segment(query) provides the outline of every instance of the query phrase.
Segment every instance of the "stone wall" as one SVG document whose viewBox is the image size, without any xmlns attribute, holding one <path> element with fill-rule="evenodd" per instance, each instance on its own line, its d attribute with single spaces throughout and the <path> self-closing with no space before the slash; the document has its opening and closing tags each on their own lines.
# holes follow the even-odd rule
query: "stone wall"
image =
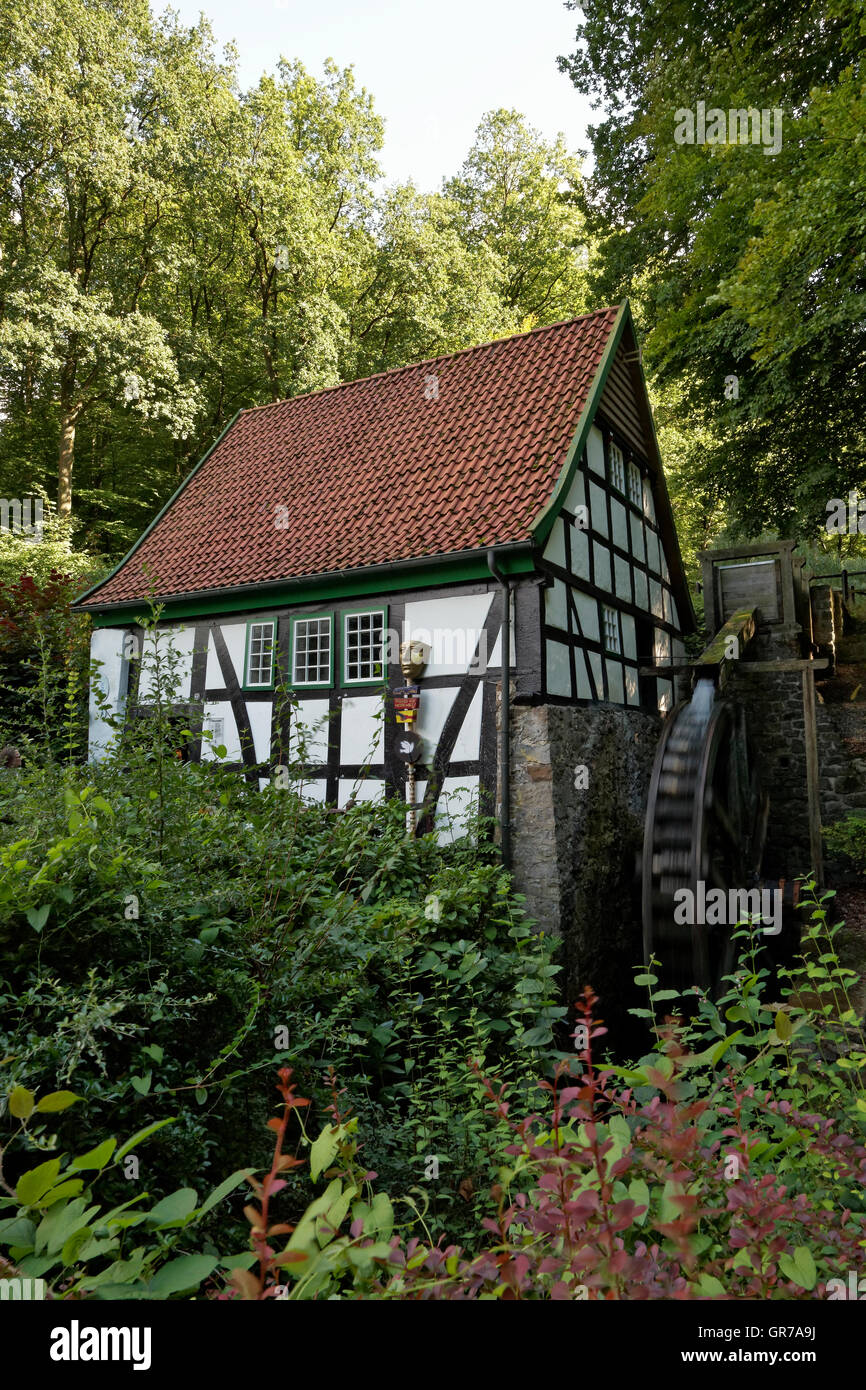
<svg viewBox="0 0 866 1390">
<path fill-rule="evenodd" d="M 740 701 L 745 709 L 752 754 L 758 765 L 761 781 L 770 798 L 769 820 L 762 872 L 769 878 L 791 878 L 810 870 L 810 846 L 806 774 L 805 735 L 801 672 L 749 672 L 749 661 L 732 664 L 725 694 Z M 773 650 L 770 659 L 781 654 Z"/>
<path fill-rule="evenodd" d="M 572 1003 L 586 983 L 592 986 L 603 1001 L 602 1014 L 621 1044 L 636 1031 L 627 1013 L 628 1006 L 641 1002 L 629 987 L 633 968 L 643 960 L 639 871 L 649 781 L 662 721 L 648 712 L 611 705 L 515 707 L 512 712 L 512 862 L 516 883 L 539 927 L 563 938 L 561 982 L 565 1000 Z M 583 773 L 576 777 L 577 768 L 586 768 L 588 785 L 582 787 Z"/>
<path fill-rule="evenodd" d="M 849 702 L 820 704 L 817 709 L 817 717 L 822 825 L 828 826 L 855 811 L 866 815 L 866 702 Z M 842 861 L 838 862 L 827 852 L 827 866 L 831 883 L 861 882 Z"/>
</svg>

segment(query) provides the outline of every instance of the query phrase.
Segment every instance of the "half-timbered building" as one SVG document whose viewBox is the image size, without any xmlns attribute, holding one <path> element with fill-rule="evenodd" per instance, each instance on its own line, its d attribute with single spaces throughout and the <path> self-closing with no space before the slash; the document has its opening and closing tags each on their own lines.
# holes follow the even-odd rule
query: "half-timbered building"
<svg viewBox="0 0 866 1390">
<path fill-rule="evenodd" d="M 515 704 L 612 704 L 664 712 L 673 700 L 672 680 L 646 669 L 677 661 L 693 619 L 628 302 L 566 322 L 295 398 L 240 411 L 110 576 L 77 601 L 93 620 L 92 655 L 100 664 L 102 692 L 115 714 L 148 709 L 147 675 L 136 673 L 146 596 L 154 592 L 163 606 L 161 628 L 178 655 L 181 683 L 178 711 L 190 728 L 213 735 L 189 744 L 189 757 L 214 759 L 216 748 L 260 784 L 296 755 L 303 724 L 305 794 L 341 806 L 351 799 L 405 794 L 406 774 L 390 691 L 403 683 L 399 647 L 407 638 L 423 644 L 427 660 L 419 684 L 417 792 L 422 824 L 456 834 L 464 807 L 478 803 L 508 815 L 508 710 Z M 95 701 L 91 715 L 91 756 L 99 756 L 109 733 Z"/>
</svg>

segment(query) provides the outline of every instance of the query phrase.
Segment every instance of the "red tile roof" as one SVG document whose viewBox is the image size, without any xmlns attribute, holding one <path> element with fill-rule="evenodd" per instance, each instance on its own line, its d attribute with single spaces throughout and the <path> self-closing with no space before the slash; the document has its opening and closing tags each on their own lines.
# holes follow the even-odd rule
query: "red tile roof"
<svg viewBox="0 0 866 1390">
<path fill-rule="evenodd" d="M 84 606 L 139 600 L 148 591 L 142 567 L 154 574 L 157 594 L 167 597 L 330 572 L 529 539 L 531 523 L 549 500 L 618 314 L 617 308 L 607 308 L 579 318 L 306 395 L 243 411 L 157 522 L 106 581 L 85 599 Z"/>
</svg>

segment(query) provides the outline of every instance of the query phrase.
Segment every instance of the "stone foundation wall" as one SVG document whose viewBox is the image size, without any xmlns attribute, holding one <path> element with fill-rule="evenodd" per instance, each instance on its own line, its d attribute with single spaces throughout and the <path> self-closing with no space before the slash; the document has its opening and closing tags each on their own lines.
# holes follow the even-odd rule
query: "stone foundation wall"
<svg viewBox="0 0 866 1390">
<path fill-rule="evenodd" d="M 514 707 L 512 729 L 512 863 L 516 884 L 540 928 L 563 937 L 561 982 L 565 1000 L 571 1003 L 588 983 L 603 999 L 602 1014 L 622 1039 L 632 1023 L 625 1010 L 639 1000 L 630 993 L 631 969 L 643 960 L 639 873 L 649 781 L 662 721 L 650 713 L 611 705 Z M 586 768 L 588 785 L 582 787 L 583 775 L 576 776 L 577 768 Z"/>
<path fill-rule="evenodd" d="M 753 755 L 757 761 L 762 784 L 771 799 L 763 868 L 765 876 L 771 878 L 791 878 L 810 870 L 810 846 L 806 781 L 805 735 L 801 671 L 749 673 L 749 663 L 745 660 L 732 666 L 725 693 L 744 705 Z M 772 650 L 765 659 L 772 659 L 781 653 Z"/>
<path fill-rule="evenodd" d="M 839 702 L 818 705 L 817 717 L 822 825 L 828 826 L 855 811 L 866 815 L 866 703 Z M 833 882 L 861 882 L 842 861 L 837 862 L 829 851 L 825 851 L 827 866 Z"/>
</svg>

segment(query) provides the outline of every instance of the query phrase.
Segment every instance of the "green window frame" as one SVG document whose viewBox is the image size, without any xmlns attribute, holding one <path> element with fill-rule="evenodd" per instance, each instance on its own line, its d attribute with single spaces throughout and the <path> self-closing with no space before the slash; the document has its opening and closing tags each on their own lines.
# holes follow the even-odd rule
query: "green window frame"
<svg viewBox="0 0 866 1390">
<path fill-rule="evenodd" d="M 292 618 L 290 648 L 290 684 L 292 688 L 330 688 L 333 684 L 334 654 L 334 628 L 333 613 L 302 614 Z M 327 653 L 327 677 L 323 674 L 326 663 L 321 659 L 325 649 Z M 303 675 L 298 675 L 298 658 L 302 658 Z M 311 679 L 309 674 L 314 665 L 316 675 Z M 327 637 L 326 649 L 321 642 L 326 633 Z M 315 657 L 315 663 L 311 662 L 310 657 Z"/>
<path fill-rule="evenodd" d="M 247 690 L 268 689 L 273 688 L 275 671 L 276 619 L 255 619 L 247 622 L 246 629 L 243 688 Z M 265 629 L 270 629 L 269 634 L 265 635 Z"/>
<path fill-rule="evenodd" d="M 371 685 L 381 685 L 387 680 L 387 670 L 385 646 L 387 637 L 387 608 L 375 607 L 345 611 L 342 616 L 342 677 L 344 686 Z M 377 632 L 381 633 L 378 662 L 375 659 L 375 636 Z M 350 675 L 350 668 L 354 665 L 356 674 Z M 365 668 L 370 673 L 358 674 L 358 672 Z"/>
</svg>

